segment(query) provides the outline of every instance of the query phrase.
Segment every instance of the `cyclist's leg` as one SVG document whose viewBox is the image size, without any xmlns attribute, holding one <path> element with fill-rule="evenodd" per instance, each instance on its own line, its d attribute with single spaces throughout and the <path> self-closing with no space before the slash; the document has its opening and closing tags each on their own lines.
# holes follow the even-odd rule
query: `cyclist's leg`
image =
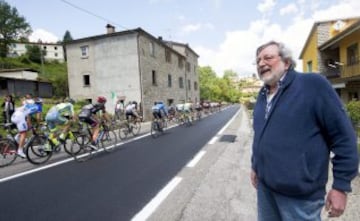
<svg viewBox="0 0 360 221">
<path fill-rule="evenodd" d="M 28 127 L 26 119 L 26 115 L 22 112 L 15 112 L 12 117 L 11 119 L 12 123 L 16 124 L 19 134 L 19 139 L 17 153 L 20 157 L 24 158 L 25 156 L 23 149 L 25 142 L 26 137 L 26 133 L 28 129 Z"/>
<path fill-rule="evenodd" d="M 99 134 L 100 129 L 100 125 L 99 121 L 96 116 L 97 115 L 94 115 L 92 116 L 88 119 L 92 129 L 92 144 L 95 145 L 97 144 L 97 138 Z"/>
<path fill-rule="evenodd" d="M 65 141 L 66 137 L 67 137 L 68 131 L 70 127 L 71 122 L 70 121 L 68 118 L 60 115 L 59 116 L 57 120 L 58 125 L 61 125 L 62 128 L 61 133 L 59 136 L 59 138 L 61 141 Z"/>
<path fill-rule="evenodd" d="M 58 131 L 59 129 L 57 125 L 59 124 L 59 121 L 57 119 L 58 116 L 54 115 L 51 117 L 46 117 L 46 122 L 48 126 L 50 132 L 48 137 L 51 142 L 52 142 L 54 146 L 58 146 L 60 143 L 58 139 Z M 48 143 L 45 147 L 47 149 L 51 149 L 48 147 L 50 147 Z"/>
</svg>

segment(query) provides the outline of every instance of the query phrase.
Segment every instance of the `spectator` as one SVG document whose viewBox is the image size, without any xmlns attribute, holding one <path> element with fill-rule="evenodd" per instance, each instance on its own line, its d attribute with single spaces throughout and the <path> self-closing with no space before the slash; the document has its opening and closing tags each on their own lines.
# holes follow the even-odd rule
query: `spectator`
<svg viewBox="0 0 360 221">
<path fill-rule="evenodd" d="M 356 137 L 350 121 L 337 94 L 326 79 L 322 75 L 311 73 L 304 74 L 294 71 L 295 63 L 290 52 L 282 43 L 271 41 L 259 47 L 256 52 L 256 61 L 258 74 L 264 85 L 258 95 L 257 100 L 253 113 L 254 140 L 253 142 L 251 179 L 253 186 L 257 188 L 258 216 L 258 221 L 287 220 L 304 220 L 321 221 L 321 211 L 324 205 L 330 217 L 338 217 L 342 215 L 346 207 L 347 193 L 351 191 L 351 181 L 358 173 L 358 158 Z M 333 176 L 333 182 L 325 201 L 330 155 L 330 151 L 335 156 L 331 157 Z"/>
<path fill-rule="evenodd" d="M 5 98 L 3 105 L 2 103 L 3 113 L 3 117 L 4 123 L 10 123 L 11 121 L 11 117 L 15 110 L 15 104 L 11 95 L 6 95 Z"/>
</svg>

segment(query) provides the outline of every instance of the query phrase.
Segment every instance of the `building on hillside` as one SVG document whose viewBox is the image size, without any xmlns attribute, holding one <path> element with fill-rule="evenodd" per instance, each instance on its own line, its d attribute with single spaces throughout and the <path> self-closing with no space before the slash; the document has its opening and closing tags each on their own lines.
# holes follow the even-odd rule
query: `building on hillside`
<svg viewBox="0 0 360 221">
<path fill-rule="evenodd" d="M 258 93 L 263 85 L 264 84 L 263 81 L 262 81 L 256 77 L 255 73 L 254 75 L 250 77 L 246 77 L 239 79 L 238 86 L 239 84 L 239 89 L 241 93 Z"/>
<path fill-rule="evenodd" d="M 17 57 L 23 55 L 27 52 L 27 46 L 38 46 L 44 54 L 44 60 L 47 61 L 53 61 L 64 62 L 64 54 L 63 45 L 59 43 L 44 43 L 40 42 L 36 43 L 32 42 L 14 42 L 9 45 L 9 48 L 8 57 Z"/>
<path fill-rule="evenodd" d="M 45 98 L 49 98 L 53 96 L 53 91 L 52 84 L 48 82 L 38 80 L 38 74 L 35 70 L 29 69 L 2 69 L 0 72 L 0 95 L 3 96 L 9 94 L 20 97 L 28 93 Z"/>
<path fill-rule="evenodd" d="M 303 70 L 306 72 L 318 72 L 327 77 L 345 104 L 352 99 L 359 99 L 360 91 L 360 67 L 359 56 L 360 34 L 360 17 L 354 17 L 352 18 L 336 19 L 332 20 L 316 22 L 313 26 L 300 55 L 300 57 L 303 61 Z"/>
<path fill-rule="evenodd" d="M 169 105 L 179 103 L 183 100 L 190 99 L 194 102 L 199 102 L 199 77 L 197 72 L 198 60 L 198 55 L 186 44 L 182 44 L 174 42 L 164 41 L 161 37 L 157 38 L 140 28 L 119 32 L 115 32 L 115 28 L 111 25 L 107 25 L 107 33 L 102 35 L 94 36 L 75 40 L 68 42 L 65 46 L 67 54 L 68 75 L 70 96 L 75 99 L 85 99 L 93 102 L 99 95 L 106 96 L 109 101 L 107 104 L 107 108 L 112 114 L 115 107 L 115 97 L 126 96 L 125 102 L 131 101 L 135 101 L 141 104 L 144 118 L 148 120 L 151 115 L 150 111 L 154 101 L 160 100 Z"/>
</svg>

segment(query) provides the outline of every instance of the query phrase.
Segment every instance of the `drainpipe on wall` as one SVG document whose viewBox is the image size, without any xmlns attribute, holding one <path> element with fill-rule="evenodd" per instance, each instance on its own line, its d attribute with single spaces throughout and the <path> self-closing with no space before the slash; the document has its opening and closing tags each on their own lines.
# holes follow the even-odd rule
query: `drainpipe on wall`
<svg viewBox="0 0 360 221">
<path fill-rule="evenodd" d="M 187 102 L 188 98 L 188 89 L 187 74 L 186 67 L 187 63 L 187 59 L 185 59 L 184 69 L 185 77 L 185 83 L 184 81 L 185 87 L 185 102 Z"/>
<path fill-rule="evenodd" d="M 140 35 L 137 31 L 137 46 L 138 62 L 139 73 L 140 87 L 140 96 L 141 110 L 142 116 L 144 120 L 144 106 L 143 95 L 143 91 L 142 74 L 140 58 L 140 51 L 139 44 L 140 46 L 139 39 Z"/>
</svg>

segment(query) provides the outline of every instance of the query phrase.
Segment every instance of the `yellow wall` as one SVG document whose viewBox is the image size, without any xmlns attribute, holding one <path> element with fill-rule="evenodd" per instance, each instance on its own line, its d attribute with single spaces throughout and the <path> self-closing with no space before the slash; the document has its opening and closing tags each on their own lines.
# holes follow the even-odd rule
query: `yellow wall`
<svg viewBox="0 0 360 221">
<path fill-rule="evenodd" d="M 307 62 L 312 61 L 312 72 L 318 72 L 318 68 L 317 49 L 317 30 L 313 32 L 311 37 L 310 37 L 307 45 L 304 51 L 302 59 L 303 67 L 303 72 L 307 72 L 309 71 L 307 66 Z"/>
<path fill-rule="evenodd" d="M 359 30 L 344 38 L 340 43 L 340 61 L 346 65 L 347 63 L 347 48 L 352 45 L 357 43 L 358 45 L 358 51 L 360 48 L 360 30 Z"/>
</svg>

